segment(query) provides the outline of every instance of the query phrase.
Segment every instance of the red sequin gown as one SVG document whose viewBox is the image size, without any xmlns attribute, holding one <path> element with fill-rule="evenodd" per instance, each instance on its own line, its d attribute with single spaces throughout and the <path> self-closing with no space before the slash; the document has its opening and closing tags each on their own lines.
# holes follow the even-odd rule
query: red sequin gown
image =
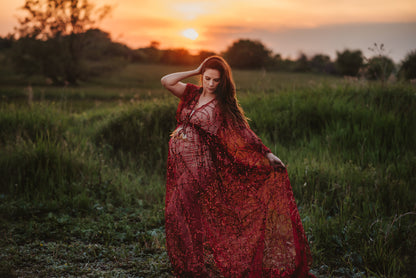
<svg viewBox="0 0 416 278">
<path fill-rule="evenodd" d="M 276 170 L 271 167 L 265 155 L 269 151 L 251 129 L 233 127 L 223 118 L 216 99 L 193 111 L 202 89 L 192 84 L 188 84 L 179 104 L 177 114 L 178 125 L 169 142 L 165 218 L 167 250 L 175 273 L 178 277 L 309 277 L 310 252 L 300 219 L 286 170 Z"/>
</svg>

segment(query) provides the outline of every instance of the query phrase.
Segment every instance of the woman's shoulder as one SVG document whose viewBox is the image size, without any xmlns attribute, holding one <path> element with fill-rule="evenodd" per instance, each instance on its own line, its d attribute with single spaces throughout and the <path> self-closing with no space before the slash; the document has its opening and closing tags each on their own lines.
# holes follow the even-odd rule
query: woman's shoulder
<svg viewBox="0 0 416 278">
<path fill-rule="evenodd" d="M 201 87 L 191 83 L 187 83 L 185 89 L 185 90 L 182 96 L 181 95 L 181 100 L 185 102 L 186 102 L 192 99 L 198 94 L 200 93 Z"/>
<path fill-rule="evenodd" d="M 201 88 L 201 86 L 197 86 L 197 85 L 191 83 L 187 83 L 186 86 L 184 94 L 184 96 L 187 95 L 191 94 L 194 95 L 199 93 Z"/>
<path fill-rule="evenodd" d="M 199 94 L 200 90 L 201 87 L 195 85 L 191 83 L 187 83 L 184 91 L 180 98 L 180 103 L 179 101 L 177 113 L 179 113 L 178 115 L 180 114 L 184 107 L 189 106 L 196 97 L 197 94 Z"/>
<path fill-rule="evenodd" d="M 192 83 L 186 83 L 186 89 L 189 90 L 193 90 L 191 91 L 196 90 L 198 90 L 202 87 L 197 85 L 196 85 Z"/>
</svg>

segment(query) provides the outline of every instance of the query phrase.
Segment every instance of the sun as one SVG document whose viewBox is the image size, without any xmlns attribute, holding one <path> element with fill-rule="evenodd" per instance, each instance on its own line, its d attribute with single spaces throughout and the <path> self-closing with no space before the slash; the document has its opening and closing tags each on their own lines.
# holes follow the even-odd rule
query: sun
<svg viewBox="0 0 416 278">
<path fill-rule="evenodd" d="M 183 36 L 189 39 L 193 40 L 197 39 L 199 35 L 195 30 L 196 29 L 190 28 L 183 30 L 181 33 Z"/>
</svg>

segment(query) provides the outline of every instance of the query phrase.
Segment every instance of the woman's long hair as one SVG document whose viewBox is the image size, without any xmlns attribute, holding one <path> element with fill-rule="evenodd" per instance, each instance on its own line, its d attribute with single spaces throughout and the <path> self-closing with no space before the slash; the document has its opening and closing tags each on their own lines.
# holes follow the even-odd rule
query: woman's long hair
<svg viewBox="0 0 416 278">
<path fill-rule="evenodd" d="M 225 114 L 226 117 L 231 119 L 233 123 L 239 126 L 248 126 L 247 118 L 246 118 L 243 110 L 239 104 L 236 95 L 236 88 L 233 79 L 230 66 L 228 64 L 222 57 L 214 55 L 208 58 L 204 64 L 201 71 L 202 76 L 206 69 L 214 69 L 220 71 L 220 81 L 217 88 L 215 92 L 216 98 L 220 106 L 221 111 Z"/>
</svg>

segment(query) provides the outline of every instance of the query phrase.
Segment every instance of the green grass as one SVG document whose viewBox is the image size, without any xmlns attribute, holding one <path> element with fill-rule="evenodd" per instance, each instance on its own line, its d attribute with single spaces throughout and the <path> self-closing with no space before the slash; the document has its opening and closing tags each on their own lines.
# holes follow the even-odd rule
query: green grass
<svg viewBox="0 0 416 278">
<path fill-rule="evenodd" d="M 171 271 L 164 245 L 164 189 L 168 134 L 174 129 L 177 100 L 161 87 L 159 80 L 163 74 L 186 68 L 152 65 L 129 65 L 122 71 L 74 88 L 33 87 L 10 85 L 0 87 L 0 175 L 0 231 L 3 236 L 0 242 L 0 276 L 19 277 L 59 276 L 70 277 L 91 275 L 95 277 L 171 277 Z M 235 71 L 240 102 L 251 120 L 251 126 L 263 140 L 287 165 L 293 189 L 313 254 L 313 272 L 319 277 L 411 277 L 415 270 L 416 220 L 416 153 L 414 143 L 416 139 L 416 89 L 405 84 L 382 85 L 360 81 L 354 82 L 326 76 L 247 71 Z"/>
</svg>

